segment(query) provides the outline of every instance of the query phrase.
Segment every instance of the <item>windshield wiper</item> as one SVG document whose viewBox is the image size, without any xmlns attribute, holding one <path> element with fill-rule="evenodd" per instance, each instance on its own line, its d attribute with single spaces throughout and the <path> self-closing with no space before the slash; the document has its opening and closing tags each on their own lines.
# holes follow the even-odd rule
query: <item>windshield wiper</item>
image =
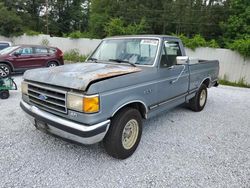
<svg viewBox="0 0 250 188">
<path fill-rule="evenodd" d="M 132 65 L 133 67 L 137 67 L 136 66 L 135 64 L 125 60 L 117 59 L 109 59 L 109 61 L 111 61 L 121 63 L 126 63 Z"/>
<path fill-rule="evenodd" d="M 97 63 L 97 59 L 95 58 L 90 57 L 88 60 L 93 61 L 96 63 Z"/>
</svg>

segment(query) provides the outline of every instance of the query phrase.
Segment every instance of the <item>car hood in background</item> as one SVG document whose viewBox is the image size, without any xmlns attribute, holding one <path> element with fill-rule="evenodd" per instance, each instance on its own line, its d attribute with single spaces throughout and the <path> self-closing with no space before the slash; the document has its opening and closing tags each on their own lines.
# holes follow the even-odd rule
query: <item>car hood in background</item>
<svg viewBox="0 0 250 188">
<path fill-rule="evenodd" d="M 85 91 L 89 84 L 94 81 L 97 81 L 113 77 L 132 73 L 141 71 L 141 69 L 137 67 L 128 66 L 122 65 L 109 64 L 93 63 L 76 63 L 78 64 L 67 65 L 50 68 L 42 68 L 34 70 L 30 70 L 26 71 L 24 75 L 24 79 L 27 80 L 44 83 L 52 85 L 64 87 L 74 89 Z"/>
<path fill-rule="evenodd" d="M 0 60 L 3 60 L 9 56 L 5 54 L 3 55 L 0 54 Z"/>
</svg>

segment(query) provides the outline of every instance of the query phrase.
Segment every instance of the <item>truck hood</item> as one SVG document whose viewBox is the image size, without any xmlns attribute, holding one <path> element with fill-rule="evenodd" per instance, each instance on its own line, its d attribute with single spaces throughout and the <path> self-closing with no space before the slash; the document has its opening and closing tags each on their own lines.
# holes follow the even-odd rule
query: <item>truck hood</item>
<svg viewBox="0 0 250 188">
<path fill-rule="evenodd" d="M 88 86 L 91 82 L 94 82 L 109 78 L 118 76 L 132 73 L 141 71 L 141 68 L 129 66 L 123 65 L 107 64 L 95 63 L 78 63 L 76 64 L 60 66 L 52 68 L 43 68 L 32 70 L 26 71 L 23 77 L 26 80 L 44 83 L 57 86 L 69 88 L 79 90 L 85 91 Z"/>
</svg>

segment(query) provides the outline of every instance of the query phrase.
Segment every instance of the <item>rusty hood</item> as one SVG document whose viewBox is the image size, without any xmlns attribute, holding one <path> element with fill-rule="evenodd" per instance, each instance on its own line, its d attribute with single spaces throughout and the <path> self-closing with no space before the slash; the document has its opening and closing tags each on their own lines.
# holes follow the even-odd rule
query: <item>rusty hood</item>
<svg viewBox="0 0 250 188">
<path fill-rule="evenodd" d="M 42 68 L 33 70 L 29 70 L 25 72 L 24 77 L 25 80 L 28 80 L 58 86 L 74 89 L 85 91 L 88 86 L 91 82 L 109 78 L 141 71 L 141 68 L 129 66 L 112 64 L 90 63 L 78 63 L 76 64 L 67 65 L 50 68 Z"/>
</svg>

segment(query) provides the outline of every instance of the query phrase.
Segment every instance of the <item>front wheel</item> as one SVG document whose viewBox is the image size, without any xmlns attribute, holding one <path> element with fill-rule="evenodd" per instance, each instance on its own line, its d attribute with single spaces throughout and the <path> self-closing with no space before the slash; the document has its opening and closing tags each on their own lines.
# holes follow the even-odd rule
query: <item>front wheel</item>
<svg viewBox="0 0 250 188">
<path fill-rule="evenodd" d="M 6 64 L 2 64 L 1 62 L 0 67 L 0 78 L 5 78 L 9 76 L 11 72 L 11 68 Z"/>
<path fill-rule="evenodd" d="M 207 89 L 206 85 L 202 84 L 201 86 L 194 97 L 189 101 L 189 105 L 191 109 L 192 110 L 196 112 L 202 111 L 204 108 L 206 104 L 207 100 Z"/>
<path fill-rule="evenodd" d="M 131 108 L 125 108 L 118 112 L 114 117 L 111 122 L 110 128 L 107 134 L 104 139 L 104 146 L 108 154 L 115 158 L 120 159 L 125 159 L 132 155 L 136 149 L 140 141 L 142 132 L 142 120 L 140 112 L 138 110 Z"/>
</svg>

